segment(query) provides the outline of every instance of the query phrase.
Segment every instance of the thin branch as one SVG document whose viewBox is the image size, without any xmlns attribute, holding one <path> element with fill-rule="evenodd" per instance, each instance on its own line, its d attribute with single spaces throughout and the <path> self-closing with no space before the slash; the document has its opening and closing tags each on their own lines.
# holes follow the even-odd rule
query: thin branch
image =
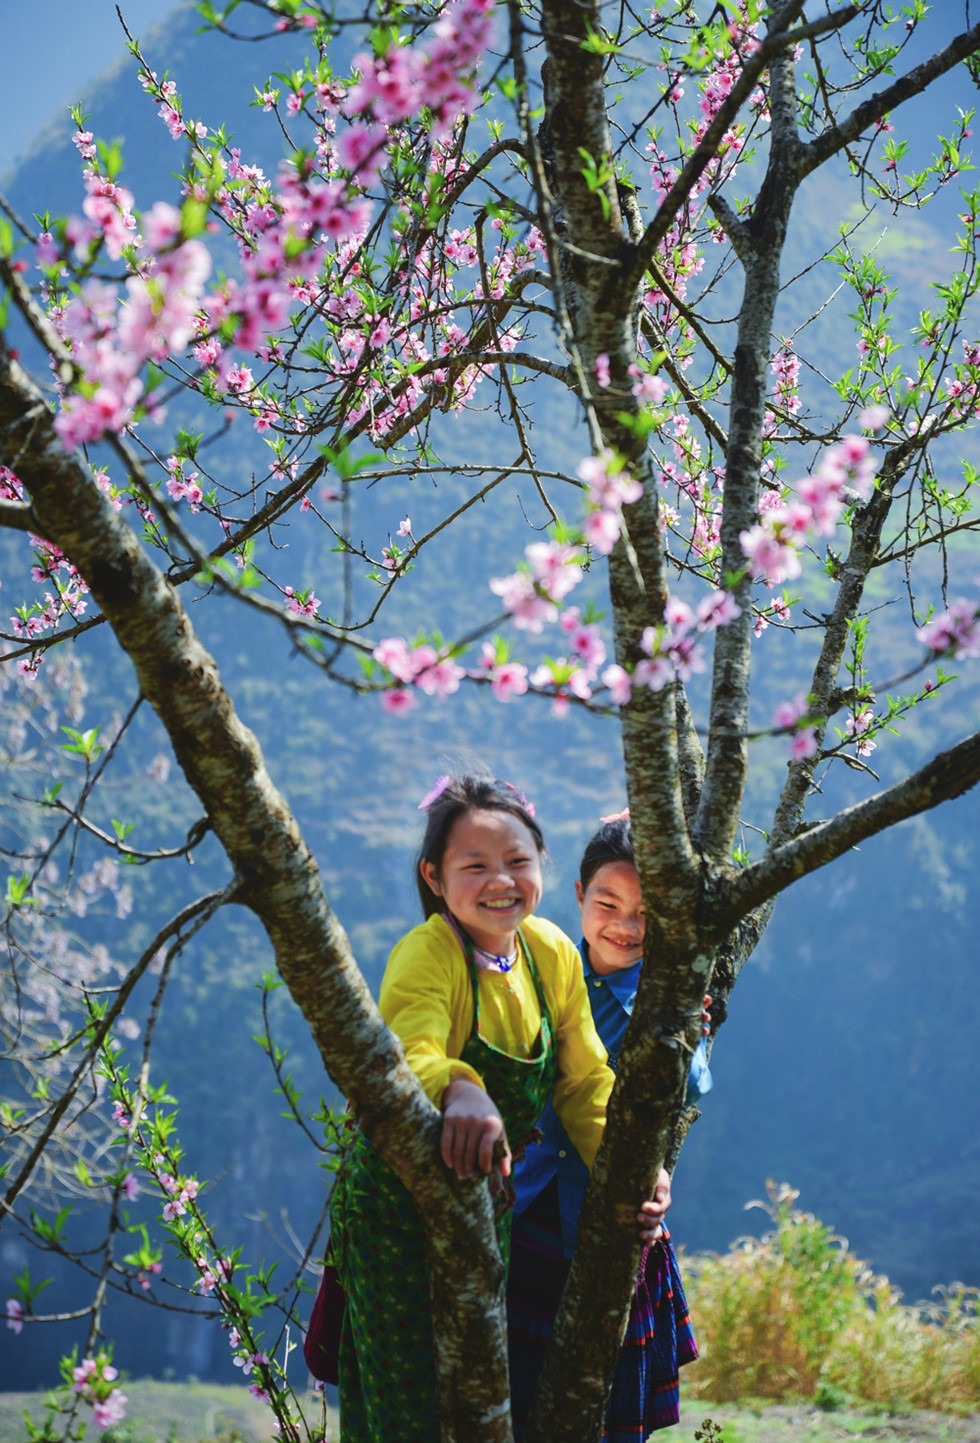
<svg viewBox="0 0 980 1443">
<path fill-rule="evenodd" d="M 624 283 L 624 294 L 632 294 L 682 206 L 686 203 L 697 182 L 717 153 L 719 144 L 743 105 L 752 95 L 762 73 L 775 55 L 782 53 L 814 35 L 841 28 L 859 13 L 859 6 L 849 5 L 819 21 L 790 30 L 783 29 L 765 39 L 747 60 L 738 79 L 698 144 L 687 159 L 678 177 L 645 233 Z M 793 0 L 780 20 L 789 24 L 803 8 L 804 0 Z"/>
<path fill-rule="evenodd" d="M 899 823 L 964 794 L 980 781 L 980 731 L 938 755 L 905 780 L 864 801 L 846 809 L 830 820 L 814 825 L 735 876 L 730 883 L 729 894 L 736 913 L 741 916 L 778 895 L 793 882 L 830 863 L 869 838 Z"/>
<path fill-rule="evenodd" d="M 943 49 L 858 106 L 847 119 L 826 131 L 804 147 L 803 176 L 810 173 L 861 135 L 866 129 L 907 100 L 921 93 L 936 80 L 980 49 L 980 23 L 958 36 Z"/>
<path fill-rule="evenodd" d="M 120 988 L 114 1002 L 92 1030 L 90 1043 L 84 1058 L 76 1069 L 64 1091 L 52 1108 L 47 1121 L 30 1153 L 14 1177 L 0 1203 L 0 1214 L 10 1213 L 17 1197 L 29 1181 L 38 1162 L 74 1098 L 83 1079 L 91 1067 L 91 1059 L 103 1044 L 138 982 L 145 973 L 164 942 L 191 922 L 195 923 L 190 935 L 206 922 L 220 906 L 233 899 L 240 883 L 235 877 L 225 888 L 197 900 L 186 907 L 161 929 L 144 951 Z"/>
</svg>

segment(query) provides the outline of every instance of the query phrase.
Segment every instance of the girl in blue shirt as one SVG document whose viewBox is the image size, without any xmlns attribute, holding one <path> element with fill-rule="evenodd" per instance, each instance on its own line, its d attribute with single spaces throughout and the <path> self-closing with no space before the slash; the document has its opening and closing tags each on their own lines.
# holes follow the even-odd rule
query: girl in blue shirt
<svg viewBox="0 0 980 1443">
<path fill-rule="evenodd" d="M 508 1293 L 508 1314 L 511 1390 L 515 1440 L 520 1443 L 547 1343 L 569 1268 L 579 1216 L 590 1176 L 550 1104 L 539 1121 L 541 1143 L 530 1146 L 514 1172 L 516 1199 Z M 628 813 L 606 821 L 585 848 L 576 885 L 583 935 L 580 947 L 586 986 L 597 1030 L 615 1070 L 635 999 L 642 959 L 645 925 L 640 886 L 633 853 Z M 628 1324 L 607 1412 L 604 1438 L 610 1443 L 635 1443 L 657 1429 L 679 1421 L 678 1367 L 698 1356 L 676 1260 L 665 1228 L 658 1239 L 641 1252 Z M 709 1090 L 711 1083 L 703 1040 L 693 1060 L 688 1085 L 688 1102 Z M 662 1171 L 655 1196 L 660 1203 L 669 1204 L 670 1178 Z"/>
</svg>

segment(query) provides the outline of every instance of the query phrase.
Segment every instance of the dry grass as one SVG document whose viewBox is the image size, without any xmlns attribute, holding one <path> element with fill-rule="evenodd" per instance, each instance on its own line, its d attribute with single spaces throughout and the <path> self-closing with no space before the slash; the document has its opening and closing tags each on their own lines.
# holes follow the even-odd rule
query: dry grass
<svg viewBox="0 0 980 1443">
<path fill-rule="evenodd" d="M 829 1408 L 854 1399 L 891 1408 L 909 1407 L 963 1413 L 980 1407 L 980 1317 L 977 1290 L 956 1285 L 941 1291 L 932 1307 L 905 1305 L 886 1279 L 874 1275 L 823 1223 L 793 1207 L 797 1194 L 789 1188 L 770 1185 L 769 1212 L 775 1226 L 761 1239 L 741 1239 L 726 1256 L 692 1256 L 684 1262 L 689 1296 L 702 1357 L 684 1373 L 687 1395 L 721 1402 L 752 1397 L 769 1400 L 811 1399 Z"/>
</svg>

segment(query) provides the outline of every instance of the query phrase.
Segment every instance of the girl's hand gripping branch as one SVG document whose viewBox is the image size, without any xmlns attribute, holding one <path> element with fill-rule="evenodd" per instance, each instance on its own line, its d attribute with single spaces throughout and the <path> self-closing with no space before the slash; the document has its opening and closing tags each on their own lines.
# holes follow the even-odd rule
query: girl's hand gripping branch
<svg viewBox="0 0 980 1443">
<path fill-rule="evenodd" d="M 499 1170 L 505 1178 L 511 1174 L 511 1156 L 501 1115 L 491 1098 L 482 1088 L 464 1078 L 455 1078 L 445 1090 L 442 1101 L 443 1121 L 441 1136 L 441 1154 L 444 1162 L 460 1178 L 468 1177 L 478 1169 L 489 1176 L 494 1166 L 494 1153 L 497 1142 L 503 1143 L 504 1152 L 499 1161 Z"/>
<path fill-rule="evenodd" d="M 641 1242 L 648 1245 L 658 1240 L 662 1235 L 666 1214 L 671 1204 L 671 1180 L 666 1170 L 662 1168 L 652 1199 L 642 1204 L 637 1220 L 640 1226 L 640 1236 Z"/>
</svg>

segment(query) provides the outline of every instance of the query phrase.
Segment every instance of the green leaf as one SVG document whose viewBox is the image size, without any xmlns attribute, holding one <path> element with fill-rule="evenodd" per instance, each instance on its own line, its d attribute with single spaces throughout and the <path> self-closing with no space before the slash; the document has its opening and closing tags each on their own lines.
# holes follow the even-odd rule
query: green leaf
<svg viewBox="0 0 980 1443">
<path fill-rule="evenodd" d="M 61 745 L 61 749 L 69 753 L 80 755 L 88 762 L 92 762 L 105 748 L 98 742 L 99 727 L 95 727 L 83 732 L 63 725 L 61 729 L 71 740 Z"/>
<path fill-rule="evenodd" d="M 7 907 L 13 908 L 32 904 L 37 900 L 29 895 L 31 880 L 30 874 L 25 873 L 18 876 L 12 874 L 8 875 L 7 880 L 6 892 L 4 900 Z"/>
</svg>

